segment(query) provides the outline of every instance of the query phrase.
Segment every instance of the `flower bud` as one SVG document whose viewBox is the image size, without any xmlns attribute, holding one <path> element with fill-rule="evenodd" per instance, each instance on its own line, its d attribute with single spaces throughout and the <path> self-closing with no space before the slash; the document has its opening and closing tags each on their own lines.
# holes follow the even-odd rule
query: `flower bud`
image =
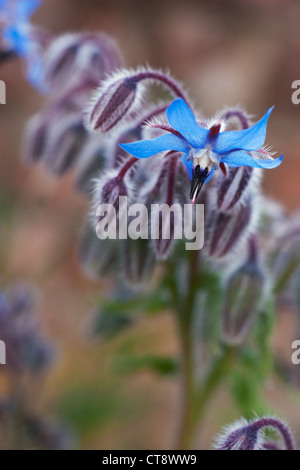
<svg viewBox="0 0 300 470">
<path fill-rule="evenodd" d="M 127 217 L 128 205 L 128 200 L 131 201 L 133 191 L 131 179 L 128 174 L 133 166 L 137 161 L 137 159 L 133 157 L 125 162 L 120 168 L 109 170 L 98 180 L 96 182 L 94 193 L 94 209 L 96 216 L 96 231 L 99 238 L 104 238 L 107 236 L 110 238 L 117 238 L 118 228 L 121 222 L 125 224 L 127 229 L 127 224 L 123 220 Z"/>
<path fill-rule="evenodd" d="M 253 202 L 252 198 L 247 200 L 244 204 L 238 207 L 236 211 L 232 212 L 221 212 L 209 206 L 205 220 L 205 243 L 204 248 L 208 256 L 217 259 L 221 259 L 239 251 L 247 240 L 247 238 L 254 221 L 255 212 L 253 210 Z"/>
<path fill-rule="evenodd" d="M 124 279 L 128 284 L 135 287 L 139 287 L 148 282 L 152 276 L 155 265 L 155 257 L 151 245 L 150 240 L 139 238 L 134 240 L 128 237 L 127 239 L 121 241 L 121 266 Z"/>
<path fill-rule="evenodd" d="M 98 279 L 104 277 L 110 277 L 118 273 L 120 268 L 119 257 L 119 241 L 107 239 L 101 240 L 97 237 L 94 227 L 87 226 L 85 232 L 80 243 L 79 252 L 79 259 L 82 266 L 83 270 L 87 276 L 92 279 Z"/>
<path fill-rule="evenodd" d="M 71 169 L 77 161 L 81 153 L 82 148 L 86 142 L 87 134 L 82 122 L 81 117 L 76 115 L 67 115 L 59 120 L 59 122 L 54 124 L 50 130 L 48 144 L 46 149 L 45 166 L 50 173 L 55 176 L 61 176 Z"/>
<path fill-rule="evenodd" d="M 92 33 L 84 33 L 66 34 L 60 36 L 52 41 L 46 51 L 44 61 L 46 86 L 53 92 L 60 93 L 67 88 L 69 89 L 79 83 L 86 83 L 88 88 L 95 86 L 109 73 L 119 67 L 121 63 L 120 54 L 114 41 L 104 34 Z"/>
<path fill-rule="evenodd" d="M 92 132 L 97 131 L 103 133 L 107 132 L 119 125 L 124 123 L 129 118 L 139 109 L 141 105 L 144 86 L 137 80 L 135 75 L 129 75 L 127 71 L 122 71 L 103 81 L 98 91 L 95 92 L 86 116 L 86 127 Z"/>
<path fill-rule="evenodd" d="M 286 217 L 279 221 L 276 227 L 278 231 L 271 234 L 273 238 L 270 252 L 272 265 L 272 269 L 274 281 L 274 288 L 277 293 L 283 292 L 283 289 L 291 285 L 290 281 L 295 279 L 295 275 L 299 269 L 300 265 L 300 236 L 299 211 L 290 218 Z"/>
<path fill-rule="evenodd" d="M 260 268 L 258 263 L 254 261 L 248 261 L 231 275 L 225 288 L 225 297 L 223 306 L 222 321 L 222 337 L 225 342 L 232 345 L 239 344 L 243 341 L 253 326 L 261 308 L 265 297 L 266 283 L 265 275 Z"/>
<path fill-rule="evenodd" d="M 99 140 L 99 136 L 90 136 L 86 142 L 77 158 L 76 171 L 77 176 L 76 181 L 76 189 L 90 197 L 94 186 L 94 179 L 105 170 L 107 162 L 107 150 Z"/>
<path fill-rule="evenodd" d="M 276 431 L 282 439 L 284 443 L 284 449 L 280 450 L 295 450 L 295 446 L 293 437 L 287 425 L 277 418 L 267 417 L 263 417 L 254 420 L 250 422 L 243 418 L 224 428 L 223 432 L 217 437 L 214 446 L 216 450 L 267 450 L 269 443 L 272 447 L 273 443 L 265 440 L 264 429 L 267 428 Z"/>
<path fill-rule="evenodd" d="M 141 165 L 140 181 L 138 184 L 140 187 L 139 195 L 140 201 L 146 205 L 151 216 L 149 223 L 151 226 L 151 236 L 153 248 L 157 259 L 164 259 L 169 256 L 174 246 L 175 240 L 183 238 L 184 231 L 183 226 L 184 216 L 183 205 L 189 202 L 188 195 L 188 178 L 185 169 L 179 160 L 180 153 L 172 152 L 165 157 L 158 158 L 144 166 Z M 143 175 L 149 179 L 143 182 Z"/>
<path fill-rule="evenodd" d="M 239 167 L 237 168 L 229 168 L 227 178 L 219 172 L 219 177 L 216 179 L 217 183 L 217 207 L 219 211 L 226 212 L 232 210 L 244 202 L 251 192 L 256 190 L 259 183 L 261 174 L 260 170 L 254 169 L 250 167 Z"/>
<path fill-rule="evenodd" d="M 29 163 L 35 163 L 41 160 L 45 154 L 46 144 L 47 146 L 48 130 L 48 123 L 45 117 L 42 113 L 38 113 L 30 118 L 26 126 L 24 140 L 23 148 L 23 152 L 24 160 Z"/>
</svg>

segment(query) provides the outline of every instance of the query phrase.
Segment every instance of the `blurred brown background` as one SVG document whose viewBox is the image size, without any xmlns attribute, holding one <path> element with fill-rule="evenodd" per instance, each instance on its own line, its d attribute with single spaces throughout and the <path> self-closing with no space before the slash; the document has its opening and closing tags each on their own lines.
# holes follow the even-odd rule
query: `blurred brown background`
<svg viewBox="0 0 300 470">
<path fill-rule="evenodd" d="M 58 181 L 52 180 L 40 167 L 25 168 L 21 160 L 22 134 L 26 119 L 41 107 L 44 99 L 26 83 L 19 61 L 2 66 L 0 78 L 7 84 L 7 104 L 0 107 L 0 281 L 4 287 L 14 280 L 30 279 L 41 289 L 40 318 L 46 330 L 59 346 L 60 356 L 55 367 L 45 383 L 40 406 L 52 413 L 58 413 L 76 430 L 81 448 L 166 448 L 170 443 L 169 436 L 175 424 L 177 389 L 176 380 L 159 378 L 145 372 L 133 377 L 123 377 L 111 371 L 111 358 L 114 353 L 125 347 L 141 351 L 176 352 L 176 339 L 172 320 L 167 314 L 159 318 L 142 320 L 132 330 L 110 343 L 90 342 L 86 332 L 90 312 L 101 297 L 108 296 L 112 286 L 108 281 L 98 283 L 87 280 L 77 263 L 78 240 L 88 209 L 85 199 L 74 193 L 71 176 Z M 210 1 L 126 0 L 46 0 L 34 17 L 34 22 L 56 34 L 69 31 L 88 30 L 107 32 L 116 39 L 124 55 L 125 65 L 132 67 L 146 64 L 168 70 L 186 86 L 199 109 L 209 116 L 227 105 L 240 105 L 255 117 L 261 117 L 272 104 L 276 106 L 268 125 L 267 143 L 285 156 L 282 167 L 271 171 L 265 171 L 264 188 L 267 194 L 278 199 L 291 210 L 300 206 L 299 174 L 300 170 L 300 107 L 291 103 L 291 83 L 300 77 L 300 2 L 285 0 L 214 0 Z M 270 404 L 289 421 L 300 435 L 300 414 L 295 411 L 299 404 L 298 392 L 284 387 L 274 379 L 269 380 L 265 393 Z M 204 426 L 199 436 L 199 448 L 207 448 L 219 426 L 237 417 L 228 398 L 226 407 L 210 406 Z M 274 336 L 274 348 L 280 348 L 289 357 L 291 332 L 286 321 L 287 313 Z"/>
</svg>

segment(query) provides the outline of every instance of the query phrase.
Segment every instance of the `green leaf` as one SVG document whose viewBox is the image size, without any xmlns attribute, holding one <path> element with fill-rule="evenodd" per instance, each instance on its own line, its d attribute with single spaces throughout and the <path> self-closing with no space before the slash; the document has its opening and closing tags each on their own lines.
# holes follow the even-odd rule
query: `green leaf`
<svg viewBox="0 0 300 470">
<path fill-rule="evenodd" d="M 179 368 L 178 362 L 174 359 L 170 357 L 164 356 L 158 356 L 150 355 L 138 356 L 129 354 L 117 357 L 114 363 L 113 368 L 116 373 L 130 374 L 144 370 L 151 370 L 160 375 L 165 376 L 170 376 L 175 374 L 178 372 Z"/>
<path fill-rule="evenodd" d="M 121 312 L 116 312 L 112 313 L 107 310 L 101 310 L 95 317 L 92 326 L 92 330 L 94 334 L 99 336 L 104 339 L 108 339 L 112 338 L 125 329 L 132 325 L 133 320 L 130 316 L 125 314 Z"/>
<path fill-rule="evenodd" d="M 73 428 L 76 432 L 84 434 L 91 432 L 94 430 L 99 429 L 108 424 L 114 419 L 118 419 L 124 408 L 124 397 L 120 396 L 118 388 L 114 387 L 106 387 L 88 384 L 72 388 L 65 392 L 58 406 L 58 413 L 61 419 Z"/>
</svg>

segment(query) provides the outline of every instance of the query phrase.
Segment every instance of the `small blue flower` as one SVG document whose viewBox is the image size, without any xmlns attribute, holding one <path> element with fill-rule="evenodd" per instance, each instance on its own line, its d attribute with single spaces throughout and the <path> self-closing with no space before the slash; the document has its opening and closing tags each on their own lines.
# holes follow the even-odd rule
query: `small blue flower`
<svg viewBox="0 0 300 470">
<path fill-rule="evenodd" d="M 269 109 L 262 119 L 250 128 L 238 131 L 228 131 L 220 132 L 222 123 L 220 122 L 208 128 L 199 125 L 192 111 L 182 98 L 177 98 L 169 107 L 166 112 L 170 126 L 161 124 L 161 128 L 169 132 L 150 140 L 144 140 L 120 145 L 125 151 L 138 158 L 147 158 L 164 151 L 177 151 L 182 153 L 182 161 L 186 167 L 192 181 L 191 192 L 190 196 L 193 202 L 199 193 L 203 184 L 211 178 L 215 170 L 219 168 L 221 163 L 226 164 L 231 167 L 246 166 L 257 168 L 275 168 L 282 162 L 283 156 L 274 160 L 267 151 L 261 148 L 265 141 L 267 121 L 273 107 Z M 160 127 L 157 123 L 154 127 Z"/>
<path fill-rule="evenodd" d="M 40 87 L 42 72 L 40 48 L 38 43 L 32 38 L 32 28 L 30 22 L 30 17 L 41 4 L 43 0 L 0 0 L 0 16 L 4 25 L 2 29 L 2 36 L 4 41 L 8 47 L 26 60 L 27 64 L 27 74 L 29 79 L 34 86 Z"/>
</svg>

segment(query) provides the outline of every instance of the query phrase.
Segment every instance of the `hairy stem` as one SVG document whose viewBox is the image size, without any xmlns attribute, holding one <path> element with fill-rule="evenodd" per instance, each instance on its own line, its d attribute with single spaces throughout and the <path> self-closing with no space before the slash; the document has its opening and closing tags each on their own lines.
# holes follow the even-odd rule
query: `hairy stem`
<svg viewBox="0 0 300 470">
<path fill-rule="evenodd" d="M 193 353 L 193 345 L 192 336 L 197 288 L 198 262 L 198 257 L 191 251 L 189 267 L 189 290 L 185 301 L 182 306 L 178 301 L 178 328 L 181 347 L 182 377 L 182 382 L 181 413 L 175 448 L 181 450 L 191 448 L 195 438 L 195 434 L 205 413 L 208 404 L 212 399 L 217 388 L 226 375 L 228 368 L 231 364 L 235 356 L 235 349 L 231 347 L 224 347 L 221 356 L 214 361 L 205 379 L 200 383 L 197 382 Z"/>
<path fill-rule="evenodd" d="M 144 80 L 148 79 L 160 82 L 162 85 L 167 87 L 175 96 L 180 97 L 189 104 L 189 100 L 187 96 L 181 88 L 176 82 L 176 81 L 171 78 L 163 73 L 156 71 L 146 70 L 148 71 L 141 72 L 137 74 L 133 77 L 136 81 Z"/>
<path fill-rule="evenodd" d="M 181 348 L 182 366 L 182 406 L 178 434 L 176 438 L 176 449 L 185 449 L 186 436 L 190 435 L 190 431 L 193 422 L 194 406 L 194 391 L 195 385 L 192 338 L 193 314 L 196 290 L 196 286 L 195 279 L 197 278 L 198 262 L 198 257 L 193 254 L 190 255 L 190 261 L 189 266 L 190 270 L 189 275 L 189 289 L 185 305 L 179 307 L 180 309 L 178 313 L 178 328 Z"/>
</svg>

